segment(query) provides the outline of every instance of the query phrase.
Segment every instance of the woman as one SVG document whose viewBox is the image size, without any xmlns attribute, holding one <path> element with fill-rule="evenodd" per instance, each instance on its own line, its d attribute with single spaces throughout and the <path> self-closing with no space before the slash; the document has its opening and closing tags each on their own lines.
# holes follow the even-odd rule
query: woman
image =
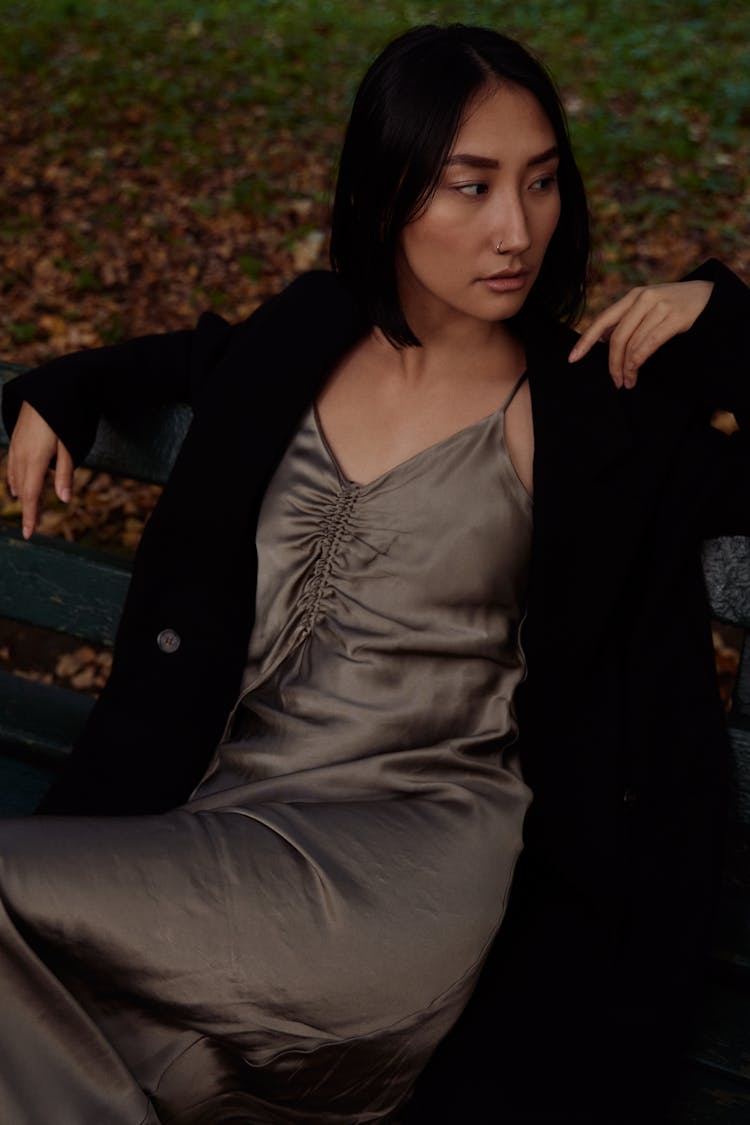
<svg viewBox="0 0 750 1125">
<path fill-rule="evenodd" d="M 741 284 L 718 266 L 686 284 L 632 294 L 592 326 L 569 365 L 575 335 L 564 326 L 582 302 L 587 243 L 585 202 L 556 95 L 544 71 L 515 43 L 482 28 L 417 28 L 387 48 L 363 81 L 345 142 L 333 219 L 333 274 L 309 274 L 240 326 L 207 315 L 195 329 L 58 360 L 12 384 L 10 478 L 32 529 L 42 474 L 55 451 L 61 495 L 103 412 L 114 419 L 160 401 L 188 398 L 196 417 L 139 551 L 109 683 L 45 812 L 88 816 L 6 823 L 0 831 L 5 977 L 0 1103 L 6 1120 L 73 1122 L 385 1122 L 406 1105 L 416 1076 L 464 1007 L 499 929 L 489 975 L 446 1057 L 408 1111 L 416 1120 L 509 1120 L 530 1110 L 551 1120 L 603 1118 L 590 1075 L 566 1068 L 590 1030 L 603 1092 L 630 1061 L 625 1035 L 662 1034 L 664 1004 L 681 985 L 705 926 L 721 772 L 721 730 L 698 566 L 699 539 L 706 531 L 748 529 L 747 510 L 727 482 L 748 477 L 744 446 L 709 429 L 712 406 L 748 411 L 737 311 L 748 300 Z M 651 682 L 636 681 L 632 669 L 658 596 L 691 700 L 689 742 L 676 753 L 658 743 Z M 683 958 L 642 1013 L 627 954 L 640 955 L 640 855 L 650 845 L 666 912 L 649 902 L 657 956 L 674 910 L 690 905 Z M 674 793 L 678 819 L 655 850 L 653 809 L 665 786 Z M 668 346 L 629 394 L 642 359 L 701 317 L 689 336 Z M 500 930 L 531 794 L 523 872 Z M 625 815 L 622 798 L 652 769 L 641 813 Z M 610 381 L 596 337 L 612 330 Z M 554 1087 L 528 1097 L 539 1064 Z M 717 350 L 718 376 L 706 371 L 709 349 Z M 196 536 L 192 511 L 206 513 Z"/>
</svg>

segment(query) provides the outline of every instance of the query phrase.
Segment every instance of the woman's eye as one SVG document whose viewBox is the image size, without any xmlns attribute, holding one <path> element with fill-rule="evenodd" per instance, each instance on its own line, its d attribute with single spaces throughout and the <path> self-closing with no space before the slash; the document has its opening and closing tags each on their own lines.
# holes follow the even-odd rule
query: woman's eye
<svg viewBox="0 0 750 1125">
<path fill-rule="evenodd" d="M 473 183 L 469 184 L 457 185 L 457 189 L 461 194 L 472 197 L 476 197 L 485 194 L 488 190 L 488 185 L 485 183 Z"/>
<path fill-rule="evenodd" d="M 531 185 L 532 189 L 543 191 L 548 189 L 558 182 L 556 174 L 547 174 L 536 179 Z"/>
</svg>

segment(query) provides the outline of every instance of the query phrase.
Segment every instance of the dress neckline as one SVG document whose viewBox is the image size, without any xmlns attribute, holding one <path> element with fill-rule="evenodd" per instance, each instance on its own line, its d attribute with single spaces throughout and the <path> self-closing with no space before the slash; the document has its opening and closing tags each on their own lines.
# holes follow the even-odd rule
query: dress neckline
<svg viewBox="0 0 750 1125">
<path fill-rule="evenodd" d="M 409 468 L 419 460 L 503 416 L 518 391 L 528 376 L 528 371 L 524 370 L 501 405 L 489 414 L 434 442 L 392 466 L 368 482 L 353 481 L 344 474 L 328 441 L 318 413 L 317 403 L 313 400 L 312 408 L 313 422 L 319 438 L 343 487 L 352 490 L 362 491 L 374 488 L 401 470 Z M 526 495 L 530 496 L 513 466 L 514 473 Z M 504 443 L 504 426 L 501 435 Z"/>
</svg>

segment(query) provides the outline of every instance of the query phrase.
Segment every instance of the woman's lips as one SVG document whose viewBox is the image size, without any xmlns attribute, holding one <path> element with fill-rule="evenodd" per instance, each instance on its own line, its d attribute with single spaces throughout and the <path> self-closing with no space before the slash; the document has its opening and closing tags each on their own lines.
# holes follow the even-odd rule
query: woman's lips
<svg viewBox="0 0 750 1125">
<path fill-rule="evenodd" d="M 500 273 L 480 279 L 482 283 L 494 292 L 499 293 L 513 291 L 523 288 L 526 282 L 527 275 L 525 271 L 521 271 L 516 273 Z"/>
</svg>

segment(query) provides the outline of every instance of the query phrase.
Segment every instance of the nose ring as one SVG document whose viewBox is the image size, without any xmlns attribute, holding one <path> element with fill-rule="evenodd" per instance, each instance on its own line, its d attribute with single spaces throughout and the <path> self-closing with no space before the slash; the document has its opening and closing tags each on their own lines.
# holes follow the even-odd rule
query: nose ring
<svg viewBox="0 0 750 1125">
<path fill-rule="evenodd" d="M 500 241 L 500 242 L 496 244 L 495 251 L 498 255 L 502 255 L 504 252 L 502 248 L 503 246 L 503 241 Z"/>
</svg>

